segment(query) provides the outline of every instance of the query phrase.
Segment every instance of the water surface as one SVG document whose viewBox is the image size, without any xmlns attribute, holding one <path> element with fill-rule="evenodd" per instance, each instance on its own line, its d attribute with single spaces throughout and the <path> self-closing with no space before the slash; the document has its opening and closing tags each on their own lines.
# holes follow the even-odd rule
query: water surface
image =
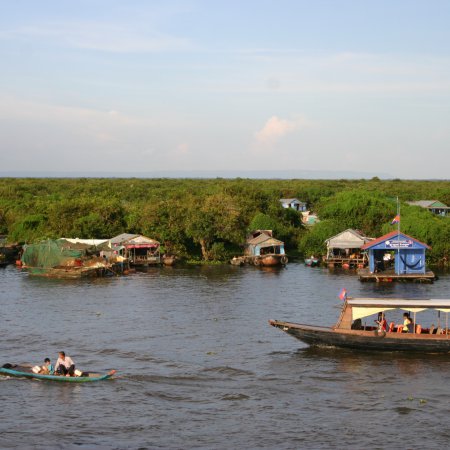
<svg viewBox="0 0 450 450">
<path fill-rule="evenodd" d="M 0 270 L 0 362 L 41 364 L 47 355 L 55 361 L 59 350 L 65 350 L 82 370 L 106 371 L 115 368 L 120 376 L 112 381 L 75 386 L 0 377 L 0 448 L 134 449 L 141 448 L 282 448 L 389 448 L 402 442 L 404 432 L 410 446 L 447 447 L 450 436 L 448 428 L 450 356 L 366 353 L 329 349 L 312 349 L 269 325 L 268 318 L 323 325 L 334 324 L 339 313 L 338 293 L 343 286 L 354 296 L 377 296 L 429 298 L 449 298 L 450 276 L 443 275 L 433 284 L 361 283 L 354 274 L 307 267 L 293 262 L 284 269 L 270 270 L 248 267 L 157 268 L 125 277 L 92 280 L 66 281 L 33 278 L 11 266 Z"/>
</svg>

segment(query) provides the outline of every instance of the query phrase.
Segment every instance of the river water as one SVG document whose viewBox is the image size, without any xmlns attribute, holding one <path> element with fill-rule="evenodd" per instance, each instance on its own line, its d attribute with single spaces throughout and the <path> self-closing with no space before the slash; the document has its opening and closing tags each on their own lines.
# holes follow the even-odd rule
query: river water
<svg viewBox="0 0 450 450">
<path fill-rule="evenodd" d="M 435 298 L 449 298 L 450 275 L 443 275 L 433 284 L 361 283 L 354 274 L 290 263 L 285 269 L 267 270 L 251 267 L 222 266 L 187 268 L 157 268 L 123 277 L 91 280 L 65 281 L 34 278 L 12 266 L 0 270 L 0 362 L 41 364 L 48 355 L 55 363 L 58 350 L 65 350 L 81 370 L 106 371 L 113 368 L 119 371 L 116 379 L 99 383 L 72 385 L 0 377 L 0 448 L 67 449 L 191 449 L 272 449 L 381 448 L 402 447 L 447 448 L 449 440 L 450 356 L 365 353 L 330 349 L 312 349 L 268 324 L 270 318 L 323 325 L 334 325 L 339 313 L 338 291 L 344 286 L 351 296 L 373 296 Z"/>
</svg>

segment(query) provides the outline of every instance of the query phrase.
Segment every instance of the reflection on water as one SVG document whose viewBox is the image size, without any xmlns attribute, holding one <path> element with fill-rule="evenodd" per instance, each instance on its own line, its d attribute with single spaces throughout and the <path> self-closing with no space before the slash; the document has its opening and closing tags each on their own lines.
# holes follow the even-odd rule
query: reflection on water
<svg viewBox="0 0 450 450">
<path fill-rule="evenodd" d="M 337 296 L 343 286 L 353 296 L 378 296 L 422 298 L 448 298 L 450 276 L 443 274 L 434 285 L 360 283 L 354 274 L 290 263 L 286 268 L 268 268 L 217 266 L 152 268 L 126 277 L 79 281 L 49 280 L 32 278 L 10 266 L 0 272 L 0 305 L 1 309 L 0 346 L 3 362 L 39 363 L 47 356 L 55 359 L 58 351 L 64 349 L 81 369 L 105 371 L 115 367 L 119 375 L 114 381 L 76 386 L 0 378 L 0 400 L 5 407 L 0 411 L 0 448 L 60 448 L 63 441 L 65 448 L 307 448 L 384 448 L 397 440 L 400 430 L 410 430 L 408 446 L 446 447 L 449 436 L 446 425 L 450 356 L 359 352 L 329 348 L 310 348 L 266 324 L 269 318 L 324 325 L 335 324 L 341 303 Z M 384 442 L 375 445 L 381 435 Z"/>
</svg>

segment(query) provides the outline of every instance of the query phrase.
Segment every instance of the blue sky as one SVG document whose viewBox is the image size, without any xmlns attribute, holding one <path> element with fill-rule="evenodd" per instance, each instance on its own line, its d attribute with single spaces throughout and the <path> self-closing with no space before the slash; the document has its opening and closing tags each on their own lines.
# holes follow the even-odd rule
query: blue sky
<svg viewBox="0 0 450 450">
<path fill-rule="evenodd" d="M 180 1 L 108 0 L 46 1 L 18 0 L 1 2 L 0 29 L 0 148 L 2 161 L 0 171 L 107 171 L 142 172 L 176 170 L 295 170 L 367 172 L 403 178 L 448 178 L 450 161 L 450 1 L 350 1 L 254 0 L 225 2 L 192 0 Z"/>
</svg>

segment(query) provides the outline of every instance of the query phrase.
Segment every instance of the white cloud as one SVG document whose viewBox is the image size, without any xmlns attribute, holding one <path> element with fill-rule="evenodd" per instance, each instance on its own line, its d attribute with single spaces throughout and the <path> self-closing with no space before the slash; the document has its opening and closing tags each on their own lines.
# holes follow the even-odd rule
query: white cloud
<svg viewBox="0 0 450 450">
<path fill-rule="evenodd" d="M 100 22 L 77 22 L 55 23 L 49 22 L 38 26 L 26 26 L 0 33 L 0 38 L 7 39 L 21 39 L 33 41 L 40 40 L 50 42 L 58 46 L 118 53 L 145 53 L 187 50 L 193 46 L 189 39 L 165 34 L 156 30 L 136 29 L 121 25 L 107 24 Z"/>
<path fill-rule="evenodd" d="M 311 126 L 311 122 L 303 118 L 292 120 L 282 119 L 276 116 L 272 116 L 265 124 L 263 128 L 256 132 L 254 136 L 257 144 L 267 146 L 271 146 L 288 134 L 298 130 L 302 128 Z"/>
</svg>

